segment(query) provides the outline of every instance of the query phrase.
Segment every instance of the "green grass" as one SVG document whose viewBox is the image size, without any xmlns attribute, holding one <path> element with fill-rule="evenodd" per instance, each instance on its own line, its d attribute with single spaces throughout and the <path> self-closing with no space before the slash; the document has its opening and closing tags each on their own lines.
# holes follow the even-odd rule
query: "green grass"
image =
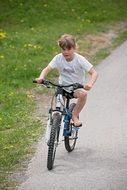
<svg viewBox="0 0 127 190">
<path fill-rule="evenodd" d="M 126 20 L 127 18 L 127 4 L 126 0 L 117 1 L 119 0 L 92 0 L 88 1 L 84 0 L 73 0 L 69 1 L 55 0 L 48 1 L 44 0 L 39 0 L 36 2 L 33 0 L 7 0 L 3 1 L 1 0 L 0 3 L 0 76 L 0 150 L 0 171 L 2 175 L 0 177 L 0 187 L 5 188 L 9 185 L 7 175 L 8 172 L 13 170 L 17 165 L 21 164 L 22 160 L 31 154 L 32 150 L 31 146 L 38 138 L 42 133 L 44 126 L 42 129 L 40 122 L 35 118 L 32 119 L 32 114 L 35 110 L 35 101 L 31 89 L 36 87 L 32 83 L 32 79 L 38 76 L 42 68 L 44 68 L 51 59 L 59 50 L 56 42 L 59 36 L 64 33 L 70 33 L 74 35 L 79 39 L 88 34 L 98 34 L 107 31 L 111 26 L 119 21 Z M 109 53 L 109 51 L 102 49 L 94 59 L 94 63 L 101 59 Z M 125 31 L 115 43 L 114 47 L 122 42 L 127 37 L 127 33 Z M 48 77 L 56 77 L 58 73 L 54 72 Z M 82 46 L 82 49 L 88 47 Z"/>
<path fill-rule="evenodd" d="M 118 45 L 122 43 L 126 40 L 127 40 L 127 31 L 124 31 L 124 32 L 120 34 L 118 38 L 113 42 L 113 48 L 117 47 Z"/>
</svg>

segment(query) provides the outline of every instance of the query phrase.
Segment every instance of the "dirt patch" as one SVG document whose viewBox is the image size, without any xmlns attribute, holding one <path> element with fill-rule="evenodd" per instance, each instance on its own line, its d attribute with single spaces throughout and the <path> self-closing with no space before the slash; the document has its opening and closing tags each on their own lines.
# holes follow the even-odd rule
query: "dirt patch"
<svg viewBox="0 0 127 190">
<path fill-rule="evenodd" d="M 127 30 L 127 21 L 123 21 L 125 22 L 120 22 L 113 26 L 105 33 L 100 33 L 97 35 L 93 34 L 85 35 L 87 36 L 82 36 L 82 38 L 78 40 L 77 44 L 78 44 L 77 48 L 80 53 L 88 58 L 90 58 L 96 54 L 100 49 L 106 48 L 110 48 L 112 47 L 112 43 L 114 40 L 115 39 L 123 32 Z"/>
</svg>

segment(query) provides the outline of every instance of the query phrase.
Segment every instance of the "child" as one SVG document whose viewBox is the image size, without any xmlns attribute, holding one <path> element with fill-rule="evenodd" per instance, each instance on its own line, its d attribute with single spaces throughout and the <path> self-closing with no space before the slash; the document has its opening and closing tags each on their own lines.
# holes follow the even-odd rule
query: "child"
<svg viewBox="0 0 127 190">
<path fill-rule="evenodd" d="M 91 89 L 94 84 L 96 80 L 98 75 L 92 64 L 87 61 L 83 56 L 75 52 L 76 45 L 74 37 L 68 34 L 64 34 L 66 35 L 62 35 L 60 39 L 58 40 L 58 44 L 61 49 L 61 53 L 57 54 L 51 61 L 46 68 L 43 69 L 40 75 L 37 79 L 37 83 L 41 83 L 44 78 L 45 80 L 45 78 L 50 71 L 55 68 L 58 69 L 60 75 L 59 76 L 59 84 L 67 85 L 70 84 L 75 83 L 79 83 L 81 84 L 85 87 L 80 89 L 75 90 L 74 95 L 75 98 L 77 98 L 77 102 L 72 116 L 72 119 L 74 123 L 74 126 L 79 127 L 83 124 L 79 121 L 78 116 L 84 106 L 86 102 L 87 96 L 87 91 Z M 85 71 L 86 73 L 87 71 L 90 76 L 90 78 L 86 84 L 85 77 Z"/>
</svg>

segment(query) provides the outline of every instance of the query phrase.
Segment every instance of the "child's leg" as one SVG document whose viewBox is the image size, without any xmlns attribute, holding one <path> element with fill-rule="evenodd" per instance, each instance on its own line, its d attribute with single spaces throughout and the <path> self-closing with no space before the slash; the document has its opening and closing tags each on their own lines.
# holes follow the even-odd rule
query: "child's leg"
<svg viewBox="0 0 127 190">
<path fill-rule="evenodd" d="M 72 119 L 74 123 L 75 126 L 77 126 L 81 125 L 81 123 L 78 118 L 79 114 L 83 108 L 86 102 L 87 96 L 87 92 L 83 89 L 79 89 L 74 92 L 74 97 L 76 97 L 78 99 L 75 107 L 74 110 L 72 117 Z"/>
</svg>

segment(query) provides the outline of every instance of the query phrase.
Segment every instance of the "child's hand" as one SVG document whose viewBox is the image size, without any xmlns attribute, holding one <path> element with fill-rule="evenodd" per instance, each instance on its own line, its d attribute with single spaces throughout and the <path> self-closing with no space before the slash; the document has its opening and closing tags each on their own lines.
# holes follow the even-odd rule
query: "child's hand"
<svg viewBox="0 0 127 190">
<path fill-rule="evenodd" d="M 93 85 L 91 83 L 87 83 L 84 87 L 84 89 L 89 91 L 92 87 Z"/>
<path fill-rule="evenodd" d="M 36 80 L 38 84 L 42 84 L 44 80 L 45 79 L 39 78 L 34 79 Z"/>
</svg>

